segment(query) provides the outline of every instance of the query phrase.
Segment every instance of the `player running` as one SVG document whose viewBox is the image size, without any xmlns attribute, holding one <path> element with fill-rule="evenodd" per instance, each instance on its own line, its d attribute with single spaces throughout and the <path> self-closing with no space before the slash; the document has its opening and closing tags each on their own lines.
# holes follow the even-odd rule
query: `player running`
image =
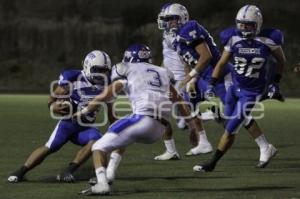
<svg viewBox="0 0 300 199">
<path fill-rule="evenodd" d="M 103 51 L 96 50 L 89 53 L 85 58 L 83 62 L 83 70 L 66 70 L 60 75 L 57 87 L 52 91 L 48 105 L 52 112 L 57 115 L 72 115 L 72 110 L 75 112 L 80 110 L 86 106 L 95 96 L 102 92 L 105 86 L 109 83 L 108 80 L 111 69 L 111 62 L 109 56 Z M 49 155 L 59 150 L 65 144 L 69 141 L 82 147 L 77 153 L 73 161 L 69 165 L 63 173 L 57 176 L 59 181 L 67 182 L 71 182 L 75 181 L 73 174 L 78 168 L 82 164 L 86 161 L 91 154 L 91 148 L 95 141 L 101 137 L 101 134 L 99 130 L 91 126 L 95 121 L 98 110 L 95 111 L 86 116 L 80 123 L 72 121 L 70 118 L 61 119 L 57 124 L 49 139 L 44 146 L 42 146 L 33 151 L 22 166 L 8 177 L 8 182 L 14 183 L 22 181 L 25 174 L 38 165 Z M 114 122 L 111 109 L 111 104 L 107 103 L 110 122 Z M 71 102 L 69 103 L 63 100 L 67 99 Z"/>
<path fill-rule="evenodd" d="M 204 101 L 204 93 L 209 82 L 211 74 L 215 65 L 220 57 L 219 51 L 211 36 L 206 29 L 194 20 L 189 20 L 189 15 L 187 9 L 180 4 L 174 3 L 165 8 L 164 19 L 165 26 L 167 30 L 171 30 L 176 33 L 176 38 L 172 44 L 176 50 L 180 59 L 184 62 L 185 74 L 184 80 L 181 83 L 180 87 L 185 88 L 190 93 L 196 93 L 196 96 L 190 99 L 197 111 L 198 110 L 200 101 Z M 191 149 L 186 155 L 193 155 L 197 154 L 201 151 L 211 152 L 212 148 L 209 142 L 208 143 L 204 132 L 200 136 L 200 141 L 199 145 Z M 224 78 L 220 78 L 216 87 L 216 92 L 222 101 L 225 101 L 226 87 L 232 82 L 228 81 L 225 82 Z M 226 69 L 225 75 L 229 74 L 229 69 Z M 230 75 L 227 76 L 230 80 Z"/>
<path fill-rule="evenodd" d="M 92 194 L 101 195 L 109 194 L 111 189 L 106 175 L 107 156 L 110 152 L 118 148 L 124 148 L 136 142 L 148 144 L 153 143 L 161 138 L 168 123 L 168 119 L 171 112 L 172 104 L 169 98 L 174 102 L 178 102 L 183 101 L 181 97 L 170 83 L 173 74 L 166 69 L 151 64 L 151 53 L 150 48 L 142 44 L 133 44 L 125 51 L 124 55 L 123 62 L 118 64 L 113 68 L 112 77 L 113 82 L 104 93 L 99 95 L 84 109 L 76 114 L 76 117 L 87 114 L 97 109 L 97 102 L 104 102 L 109 99 L 115 94 L 119 93 L 123 90 L 126 92 L 132 105 L 133 113 L 117 121 L 110 126 L 106 134 L 92 146 L 95 170 L 97 178 L 97 184 L 88 189 L 81 192 L 81 194 L 88 195 Z M 196 132 L 203 130 L 201 122 L 198 118 L 187 119 L 194 139 Z M 178 104 L 183 116 L 190 116 L 191 112 L 186 105 Z"/>
<path fill-rule="evenodd" d="M 231 28 L 227 29 L 221 33 L 222 42 L 226 44 L 221 58 L 216 66 L 212 75 L 211 83 L 208 87 L 207 96 L 213 96 L 215 85 L 222 73 L 223 67 L 229 62 L 231 58 L 234 60 L 233 80 L 233 84 L 230 88 L 226 96 L 225 109 L 225 116 L 229 117 L 226 123 L 225 131 L 219 143 L 218 148 L 210 161 L 204 164 L 194 166 L 193 170 L 203 172 L 213 171 L 217 163 L 226 152 L 230 148 L 234 141 L 235 135 L 239 130 L 245 119 L 250 114 L 252 109 L 265 91 L 266 80 L 265 76 L 266 70 L 266 61 L 270 55 L 274 56 L 277 62 L 277 73 L 274 82 L 271 86 L 275 93 L 279 93 L 279 84 L 282 74 L 285 62 L 285 56 L 281 47 L 283 43 L 283 34 L 277 29 L 261 29 L 262 23 L 262 15 L 260 9 L 253 5 L 246 5 L 239 10 L 236 17 L 236 28 Z M 269 162 L 277 153 L 277 149 L 271 144 L 269 144 L 262 132 L 258 132 L 255 139 L 260 149 L 260 158 L 257 167 L 262 168 L 266 167 Z"/>
<path fill-rule="evenodd" d="M 175 87 L 179 93 L 183 96 L 189 101 L 185 89 L 179 89 L 180 82 L 184 80 L 185 76 L 184 64 L 183 63 L 176 51 L 173 47 L 173 43 L 176 38 L 176 30 L 172 28 L 171 29 L 167 27 L 166 18 L 166 9 L 173 4 L 168 3 L 163 6 L 157 18 L 158 28 L 163 31 L 163 39 L 162 43 L 163 49 L 163 66 L 173 73 L 175 82 Z M 173 131 L 170 125 L 166 130 L 166 131 L 163 137 L 166 150 L 163 154 L 159 155 L 154 158 L 156 160 L 175 160 L 180 159 L 180 156 L 176 149 L 175 142 L 173 138 Z M 186 153 L 189 155 L 195 155 L 212 152 L 212 147 L 207 138 L 205 132 L 200 132 L 202 133 L 197 136 L 201 137 L 201 142 L 198 142 L 197 149 L 199 150 L 194 150 L 194 153 Z M 213 114 L 212 111 L 207 111 L 203 113 L 202 112 L 201 117 L 203 121 L 215 119 Z M 177 118 L 177 126 L 181 129 L 185 128 L 185 120 L 181 117 Z M 190 17 L 186 11 L 185 15 L 186 21 Z"/>
</svg>

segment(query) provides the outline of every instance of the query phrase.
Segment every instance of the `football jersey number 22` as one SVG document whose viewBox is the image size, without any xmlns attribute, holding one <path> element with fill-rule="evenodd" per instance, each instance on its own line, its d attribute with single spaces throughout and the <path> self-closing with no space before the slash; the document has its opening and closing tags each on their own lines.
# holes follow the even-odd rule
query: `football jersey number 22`
<svg viewBox="0 0 300 199">
<path fill-rule="evenodd" d="M 240 75 L 244 74 L 245 77 L 254 78 L 258 78 L 259 76 L 259 70 L 263 65 L 266 59 L 258 57 L 254 57 L 250 62 L 249 64 L 246 58 L 240 57 L 235 57 L 234 59 L 235 61 L 234 68 L 236 72 Z M 245 70 L 247 65 L 249 65 L 248 66 L 247 70 Z"/>
</svg>

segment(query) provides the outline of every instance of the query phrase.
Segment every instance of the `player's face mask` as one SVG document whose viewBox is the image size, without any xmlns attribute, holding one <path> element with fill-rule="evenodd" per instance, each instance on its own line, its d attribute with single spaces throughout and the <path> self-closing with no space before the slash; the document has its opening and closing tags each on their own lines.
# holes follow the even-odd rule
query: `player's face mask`
<svg viewBox="0 0 300 199">
<path fill-rule="evenodd" d="M 90 69 L 90 79 L 91 83 L 96 84 L 104 85 L 108 85 L 108 79 L 109 73 L 109 69 L 104 68 L 101 66 L 92 66 Z"/>
<path fill-rule="evenodd" d="M 243 37 L 247 38 L 251 38 L 255 37 L 256 33 L 257 26 L 255 22 L 243 22 L 237 21 L 237 27 L 241 33 Z"/>
<path fill-rule="evenodd" d="M 168 16 L 165 16 L 164 18 L 166 29 L 167 30 L 176 30 L 180 27 L 181 23 L 179 22 L 180 20 L 180 16 L 176 15 L 172 15 Z"/>
</svg>

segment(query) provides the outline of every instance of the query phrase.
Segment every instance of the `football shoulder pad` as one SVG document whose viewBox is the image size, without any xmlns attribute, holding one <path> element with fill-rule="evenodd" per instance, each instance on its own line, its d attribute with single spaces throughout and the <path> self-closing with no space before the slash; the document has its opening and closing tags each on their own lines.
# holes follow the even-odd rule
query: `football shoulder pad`
<svg viewBox="0 0 300 199">
<path fill-rule="evenodd" d="M 195 20 L 191 20 L 182 26 L 178 34 L 179 38 L 180 39 L 185 42 L 185 43 L 190 44 L 200 39 L 204 39 L 204 35 L 203 33 L 207 31 Z"/>
<path fill-rule="evenodd" d="M 61 85 L 65 85 L 69 83 L 69 82 L 73 82 L 76 81 L 81 74 L 81 71 L 79 70 L 66 70 L 62 72 L 59 77 L 59 81 L 58 84 Z"/>
<path fill-rule="evenodd" d="M 228 28 L 222 31 L 219 36 L 220 36 L 220 38 L 222 45 L 224 45 L 225 46 L 228 42 L 232 36 L 236 36 L 238 35 L 236 29 L 237 28 L 231 27 L 229 28 Z"/>
<path fill-rule="evenodd" d="M 282 45 L 284 43 L 284 39 L 283 34 L 279 29 L 269 28 L 267 29 L 262 29 L 260 35 L 258 36 L 265 37 L 266 37 L 274 41 L 276 45 Z"/>
</svg>

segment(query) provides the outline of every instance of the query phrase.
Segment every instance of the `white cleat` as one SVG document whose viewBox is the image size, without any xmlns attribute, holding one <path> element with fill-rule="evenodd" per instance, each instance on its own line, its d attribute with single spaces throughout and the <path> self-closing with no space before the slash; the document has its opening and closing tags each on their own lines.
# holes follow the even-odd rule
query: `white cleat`
<svg viewBox="0 0 300 199">
<path fill-rule="evenodd" d="M 196 165 L 194 166 L 193 169 L 194 172 L 212 172 L 214 169 L 216 165 L 214 165 L 207 163 L 208 164 Z"/>
<path fill-rule="evenodd" d="M 7 180 L 8 180 L 8 182 L 12 183 L 16 183 L 20 182 L 20 178 L 19 180 L 18 176 L 9 176 Z"/>
<path fill-rule="evenodd" d="M 154 160 L 178 160 L 180 159 L 180 155 L 176 152 L 172 153 L 169 153 L 167 150 L 166 152 L 160 155 L 155 157 Z"/>
<path fill-rule="evenodd" d="M 100 183 L 98 182 L 97 184 L 91 187 L 91 190 L 93 194 L 100 195 L 106 195 L 110 194 L 111 188 L 110 190 L 110 185 L 107 183 Z"/>
<path fill-rule="evenodd" d="M 96 185 L 97 183 L 97 178 L 95 177 L 93 177 L 89 179 L 88 184 L 92 186 Z"/>
<path fill-rule="evenodd" d="M 261 150 L 260 153 L 260 158 L 259 163 L 255 166 L 258 168 L 265 168 L 273 157 L 277 154 L 278 150 L 271 144 L 269 144 L 267 148 L 265 150 Z"/>
<path fill-rule="evenodd" d="M 98 183 L 88 189 L 84 190 L 78 193 L 81 195 L 89 196 L 94 195 L 108 195 L 112 192 L 111 191 L 110 187 L 108 183 Z"/>
<path fill-rule="evenodd" d="M 212 145 L 210 143 L 207 143 L 203 144 L 199 144 L 195 147 L 189 150 L 186 154 L 187 156 L 191 156 L 196 155 L 209 153 L 213 151 Z"/>
</svg>

